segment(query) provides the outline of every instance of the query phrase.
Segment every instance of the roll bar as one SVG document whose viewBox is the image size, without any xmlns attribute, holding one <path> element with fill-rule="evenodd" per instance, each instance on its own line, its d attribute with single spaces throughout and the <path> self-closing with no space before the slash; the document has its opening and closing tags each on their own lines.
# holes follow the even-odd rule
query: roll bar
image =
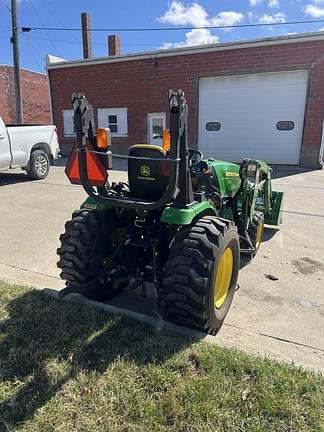
<svg viewBox="0 0 324 432">
<path fill-rule="evenodd" d="M 186 129 L 188 113 L 188 107 L 182 90 L 175 91 L 169 90 L 169 96 L 170 120 L 170 127 L 171 145 L 169 158 L 170 164 L 170 170 L 169 183 L 165 192 L 161 198 L 155 202 L 143 200 L 137 200 L 124 196 L 118 196 L 113 192 L 106 190 L 106 194 L 101 193 L 90 184 L 88 174 L 86 153 L 91 150 L 87 149 L 86 144 L 86 136 L 94 147 L 96 146 L 95 127 L 93 109 L 87 100 L 84 94 L 72 94 L 72 104 L 74 112 L 74 122 L 76 134 L 76 148 L 78 159 L 80 179 L 83 187 L 87 194 L 95 200 L 100 203 L 114 207 L 119 207 L 149 211 L 155 210 L 162 207 L 183 195 L 187 195 L 184 186 L 185 179 L 179 179 L 179 172 L 180 158 L 187 154 Z M 184 197 L 181 202 L 187 201 Z"/>
</svg>

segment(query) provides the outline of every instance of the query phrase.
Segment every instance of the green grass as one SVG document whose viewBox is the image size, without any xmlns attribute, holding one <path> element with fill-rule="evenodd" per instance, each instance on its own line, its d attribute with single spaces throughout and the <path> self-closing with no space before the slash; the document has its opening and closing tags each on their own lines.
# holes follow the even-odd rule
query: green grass
<svg viewBox="0 0 324 432">
<path fill-rule="evenodd" d="M 234 350 L 223 349 L 167 333 L 157 333 L 152 329 L 133 321 L 99 312 L 85 306 L 59 301 L 34 290 L 0 283 L 0 431 L 46 432 L 140 431 L 196 432 L 201 431 L 272 431 L 291 432 L 324 431 L 324 381 L 322 377 L 300 369 L 247 355 Z"/>
</svg>

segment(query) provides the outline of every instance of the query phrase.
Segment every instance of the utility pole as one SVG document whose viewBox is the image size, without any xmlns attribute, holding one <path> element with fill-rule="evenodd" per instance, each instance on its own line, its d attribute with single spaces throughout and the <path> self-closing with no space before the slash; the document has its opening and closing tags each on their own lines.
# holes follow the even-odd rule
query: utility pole
<svg viewBox="0 0 324 432">
<path fill-rule="evenodd" d="M 16 0 L 11 0 L 12 29 L 12 33 L 11 42 L 13 46 L 13 53 L 14 73 L 15 89 L 16 111 L 16 122 L 20 124 L 23 123 L 22 99 L 21 90 L 20 68 L 19 53 L 19 29 L 17 23 L 17 4 Z"/>
</svg>

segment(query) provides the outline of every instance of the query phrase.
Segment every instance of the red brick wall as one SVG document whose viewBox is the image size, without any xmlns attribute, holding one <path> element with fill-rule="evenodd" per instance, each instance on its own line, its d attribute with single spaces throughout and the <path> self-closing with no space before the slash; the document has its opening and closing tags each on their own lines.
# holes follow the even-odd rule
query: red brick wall
<svg viewBox="0 0 324 432">
<path fill-rule="evenodd" d="M 49 124 L 50 122 L 48 87 L 46 76 L 43 74 L 22 70 L 21 75 L 24 122 L 26 123 L 43 124 Z M 0 66 L 0 115 L 6 123 L 16 123 L 15 91 L 13 69 L 11 66 Z"/>
<path fill-rule="evenodd" d="M 113 138 L 113 147 L 124 154 L 130 144 L 147 142 L 147 113 L 154 112 L 168 111 L 167 98 L 168 89 L 183 89 L 189 104 L 189 145 L 195 146 L 197 141 L 197 109 L 198 81 L 199 77 L 244 73 L 264 72 L 286 70 L 307 69 L 310 73 L 309 90 L 301 159 L 301 165 L 314 168 L 319 166 L 318 158 L 321 139 L 324 104 L 324 41 L 315 41 L 221 51 L 197 54 L 192 54 L 154 59 L 147 59 L 49 70 L 50 75 L 54 120 L 61 133 L 61 142 L 68 145 L 72 142 L 62 136 L 63 128 L 62 109 L 71 109 L 70 97 L 73 92 L 84 92 L 95 108 L 95 113 L 98 108 L 121 107 L 128 107 L 128 138 Z"/>
</svg>

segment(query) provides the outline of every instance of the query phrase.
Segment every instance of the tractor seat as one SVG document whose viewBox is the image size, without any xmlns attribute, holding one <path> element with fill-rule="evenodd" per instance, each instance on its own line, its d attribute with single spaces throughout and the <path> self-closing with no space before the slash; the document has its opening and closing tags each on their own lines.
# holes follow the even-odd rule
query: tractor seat
<svg viewBox="0 0 324 432">
<path fill-rule="evenodd" d="M 161 147 L 155 145 L 141 144 L 131 146 L 128 156 L 140 158 L 153 158 L 152 160 L 144 159 L 128 159 L 128 176 L 130 193 L 131 197 L 154 201 L 155 202 L 159 200 L 163 195 L 168 185 L 169 175 L 163 175 L 163 169 L 166 162 L 161 159 L 165 159 L 166 153 Z M 153 160 L 159 158 L 160 160 Z"/>
</svg>

